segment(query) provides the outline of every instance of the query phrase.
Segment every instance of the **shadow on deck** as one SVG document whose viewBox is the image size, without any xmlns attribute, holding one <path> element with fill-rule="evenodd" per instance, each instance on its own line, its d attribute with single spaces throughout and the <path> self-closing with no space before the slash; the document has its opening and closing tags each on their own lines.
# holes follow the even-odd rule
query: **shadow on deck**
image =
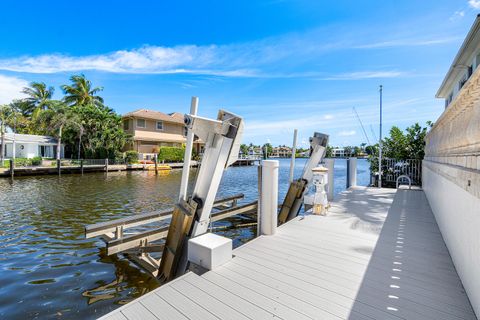
<svg viewBox="0 0 480 320">
<path fill-rule="evenodd" d="M 373 251 L 352 308 L 350 319 L 355 319 L 357 314 L 365 314 L 365 305 L 386 312 L 384 319 L 476 319 L 475 315 L 463 288 L 427 200 L 423 191 L 419 190 L 405 190 L 399 189 L 396 194 L 382 228 L 382 218 L 371 213 L 375 210 L 375 201 L 364 204 L 361 191 L 356 192 L 363 200 L 357 202 L 358 210 L 351 211 L 346 216 L 352 215 L 351 219 L 357 219 L 361 229 L 370 228 L 381 228 L 379 237 Z M 382 201 L 382 195 L 369 195 Z M 359 247 L 359 251 L 364 250 Z"/>
</svg>

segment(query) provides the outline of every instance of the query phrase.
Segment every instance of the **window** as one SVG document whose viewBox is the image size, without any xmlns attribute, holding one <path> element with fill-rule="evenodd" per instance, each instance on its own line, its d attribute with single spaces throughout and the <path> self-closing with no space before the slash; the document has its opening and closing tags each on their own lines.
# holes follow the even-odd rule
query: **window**
<svg viewBox="0 0 480 320">
<path fill-rule="evenodd" d="M 123 123 L 123 129 L 125 130 L 129 130 L 129 120 L 127 119 L 128 120 L 124 120 Z"/>
<path fill-rule="evenodd" d="M 142 145 L 157 146 L 158 144 L 158 142 L 152 141 L 141 141 L 140 144 Z"/>
<path fill-rule="evenodd" d="M 461 90 L 463 86 L 466 82 L 467 81 L 466 76 L 465 74 L 460 80 L 459 83 L 459 91 Z"/>
<path fill-rule="evenodd" d="M 445 108 L 452 102 L 453 98 L 453 92 L 451 93 L 450 94 L 446 100 L 445 104 Z"/>
<path fill-rule="evenodd" d="M 40 145 L 39 148 L 39 153 L 38 155 L 43 158 L 53 158 L 56 150 L 55 151 L 56 147 L 54 146 L 44 145 Z"/>
<path fill-rule="evenodd" d="M 139 128 L 146 128 L 146 123 L 145 119 L 137 119 L 136 122 L 136 126 Z"/>
<path fill-rule="evenodd" d="M 156 124 L 156 129 L 159 130 L 163 130 L 163 121 L 157 121 Z"/>
</svg>

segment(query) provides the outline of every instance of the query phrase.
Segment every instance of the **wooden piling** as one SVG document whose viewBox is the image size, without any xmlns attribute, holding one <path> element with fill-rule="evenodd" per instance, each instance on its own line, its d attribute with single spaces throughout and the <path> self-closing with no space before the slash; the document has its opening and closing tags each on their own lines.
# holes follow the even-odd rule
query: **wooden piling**
<svg viewBox="0 0 480 320">
<path fill-rule="evenodd" d="M 57 161 L 57 170 L 59 177 L 61 174 L 61 160 L 59 159 L 55 160 Z"/>
<path fill-rule="evenodd" d="M 108 158 L 106 158 L 105 161 L 105 170 L 108 174 L 108 164 L 109 166 L 108 162 Z"/>
<path fill-rule="evenodd" d="M 81 159 L 80 162 L 80 169 L 82 176 L 84 172 L 84 165 L 83 161 L 85 160 Z"/>
<path fill-rule="evenodd" d="M 158 175 L 158 156 L 156 153 L 154 156 L 155 171 L 155 175 Z"/>
<path fill-rule="evenodd" d="M 9 168 L 10 166 L 10 173 L 12 180 L 14 176 L 14 160 L 12 159 L 10 159 Z"/>
</svg>

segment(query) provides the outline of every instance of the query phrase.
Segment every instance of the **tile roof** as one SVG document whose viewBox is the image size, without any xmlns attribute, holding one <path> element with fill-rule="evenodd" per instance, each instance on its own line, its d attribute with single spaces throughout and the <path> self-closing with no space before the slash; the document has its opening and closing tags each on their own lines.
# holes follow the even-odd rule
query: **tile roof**
<svg viewBox="0 0 480 320">
<path fill-rule="evenodd" d="M 139 118 L 144 118 L 156 120 L 160 120 L 173 123 L 184 124 L 184 115 L 181 113 L 175 112 L 168 114 L 166 114 L 162 112 L 152 110 L 144 109 L 140 109 L 125 114 L 121 117 L 124 118 L 134 117 Z"/>
</svg>

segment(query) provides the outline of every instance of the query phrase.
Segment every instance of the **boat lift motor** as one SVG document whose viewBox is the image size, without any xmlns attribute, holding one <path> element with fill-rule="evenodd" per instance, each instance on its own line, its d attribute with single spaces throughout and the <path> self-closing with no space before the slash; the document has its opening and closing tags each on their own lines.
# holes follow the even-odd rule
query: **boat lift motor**
<svg viewBox="0 0 480 320">
<path fill-rule="evenodd" d="M 324 157 L 329 136 L 321 133 L 315 132 L 314 135 L 310 139 L 310 156 L 305 166 L 301 177 L 298 179 L 291 182 L 280 211 L 278 219 L 279 224 L 282 224 L 296 217 L 300 211 L 306 191 L 311 183 L 313 174 L 312 169 L 316 167 Z"/>
<path fill-rule="evenodd" d="M 218 114 L 217 120 L 209 119 L 191 115 L 186 115 L 185 120 L 188 130 L 192 130 L 195 135 L 205 142 L 205 149 L 192 195 L 186 201 L 181 199 L 174 209 L 159 267 L 159 280 L 165 282 L 185 273 L 187 267 L 187 247 L 188 239 L 201 235 L 207 232 L 210 221 L 210 217 L 223 172 L 226 168 L 237 160 L 239 152 L 244 123 L 242 118 L 226 111 L 220 110 Z M 185 170 L 182 174 L 188 174 Z"/>
</svg>

